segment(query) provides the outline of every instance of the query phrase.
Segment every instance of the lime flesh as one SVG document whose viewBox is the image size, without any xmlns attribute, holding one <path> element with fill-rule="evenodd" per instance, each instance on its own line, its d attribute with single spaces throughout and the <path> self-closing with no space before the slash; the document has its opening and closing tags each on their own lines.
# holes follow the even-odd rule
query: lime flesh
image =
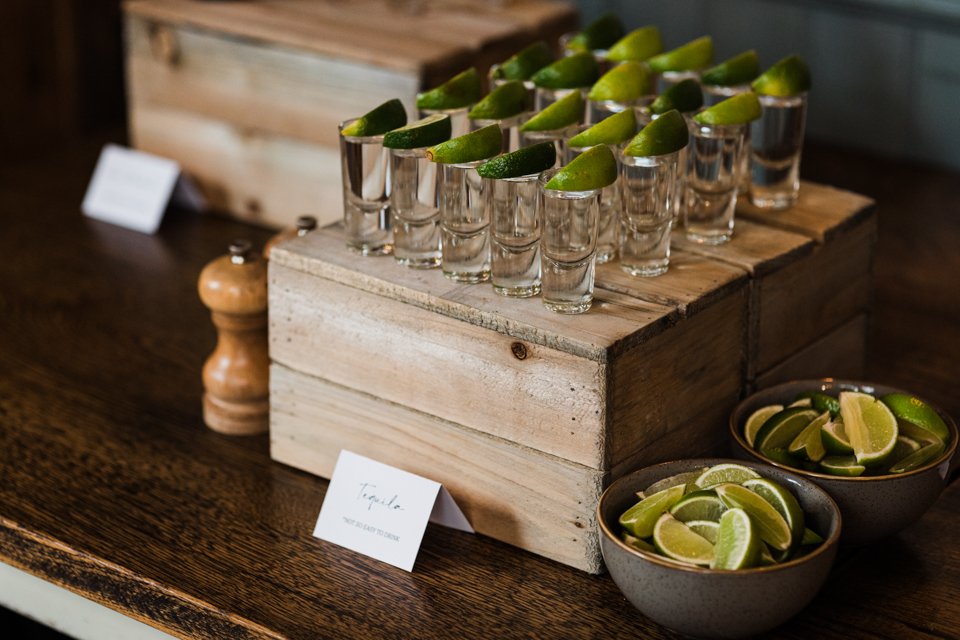
<svg viewBox="0 0 960 640">
<path fill-rule="evenodd" d="M 745 424 L 744 431 L 744 437 L 749 445 L 753 447 L 757 433 L 766 421 L 769 418 L 783 410 L 783 405 L 769 405 L 756 410 L 748 418 Z"/>
<path fill-rule="evenodd" d="M 417 95 L 416 106 L 421 109 L 456 109 L 468 106 L 478 101 L 482 93 L 481 79 L 475 67 L 470 67 L 439 86 L 426 92 Z"/>
<path fill-rule="evenodd" d="M 596 101 L 612 101 L 626 103 L 634 101 L 641 97 L 653 93 L 653 77 L 646 65 L 633 61 L 627 61 L 614 67 L 597 80 L 588 93 L 588 99 Z"/>
<path fill-rule="evenodd" d="M 610 47 L 607 54 L 607 59 L 616 62 L 621 62 L 630 60 L 643 61 L 662 52 L 663 48 L 661 35 L 659 29 L 655 26 L 645 26 L 632 31 Z"/>
<path fill-rule="evenodd" d="M 662 490 L 676 486 L 681 485 L 685 486 L 694 482 L 707 468 L 703 467 L 702 469 L 695 470 L 674 475 L 660 480 L 650 485 L 644 492 L 647 496 Z"/>
<path fill-rule="evenodd" d="M 684 523 L 693 531 L 713 544 L 716 544 L 719 525 L 718 521 L 706 520 L 692 520 Z"/>
<path fill-rule="evenodd" d="M 827 474 L 848 477 L 857 477 L 862 475 L 866 471 L 866 467 L 858 463 L 854 455 L 848 456 L 828 456 L 822 459 L 819 464 L 819 470 Z"/>
<path fill-rule="evenodd" d="M 658 519 L 683 497 L 684 486 L 677 486 L 648 496 L 623 513 L 618 521 L 622 528 L 638 538 L 647 538 L 651 536 Z"/>
<path fill-rule="evenodd" d="M 785 409 L 769 418 L 761 427 L 756 436 L 754 448 L 764 453 L 773 449 L 786 449 L 807 425 L 818 416 L 816 411 L 802 407 L 796 407 Z"/>
<path fill-rule="evenodd" d="M 733 463 L 723 463 L 709 468 L 701 474 L 695 482 L 696 485 L 701 488 L 708 488 L 725 483 L 732 483 L 739 484 L 749 479 L 760 478 L 759 474 L 748 467 Z"/>
<path fill-rule="evenodd" d="M 845 391 L 840 393 L 839 399 L 844 426 L 858 463 L 867 467 L 883 464 L 892 452 L 899 434 L 896 418 L 887 406 L 869 394 Z"/>
<path fill-rule="evenodd" d="M 734 484 L 721 484 L 716 487 L 717 494 L 724 503 L 730 508 L 739 508 L 745 510 L 757 527 L 762 540 L 775 549 L 784 551 L 789 549 L 793 541 L 793 535 L 790 526 L 786 520 L 767 500 L 748 488 Z"/>
<path fill-rule="evenodd" d="M 790 491 L 781 485 L 767 478 L 749 480 L 743 483 L 744 487 L 752 491 L 768 502 L 782 516 L 789 526 L 793 543 L 799 544 L 805 528 L 805 518 L 803 510 L 796 498 Z"/>
<path fill-rule="evenodd" d="M 732 570 L 748 568 L 758 564 L 762 542 L 750 516 L 743 509 L 733 508 L 724 513 L 720 519 L 714 551 L 714 559 L 710 566 L 714 569 Z"/>
<path fill-rule="evenodd" d="M 726 508 L 724 504 L 717 496 L 715 491 L 709 490 L 699 490 L 684 495 L 670 510 L 670 514 L 682 522 L 701 520 L 718 521 Z"/>
<path fill-rule="evenodd" d="M 788 447 L 788 452 L 793 455 L 804 458 L 813 462 L 818 462 L 827 454 L 823 443 L 822 434 L 822 429 L 830 420 L 830 414 L 827 410 L 809 423 L 800 433 Z"/>
<path fill-rule="evenodd" d="M 821 436 L 824 447 L 827 453 L 835 455 L 848 455 L 854 452 L 843 424 L 842 417 L 838 417 L 822 426 L 821 432 Z"/>
<path fill-rule="evenodd" d="M 668 557 L 686 563 L 703 566 L 709 566 L 714 559 L 714 545 L 666 512 L 658 519 L 653 532 L 653 539 L 655 547 L 663 554 Z"/>
</svg>

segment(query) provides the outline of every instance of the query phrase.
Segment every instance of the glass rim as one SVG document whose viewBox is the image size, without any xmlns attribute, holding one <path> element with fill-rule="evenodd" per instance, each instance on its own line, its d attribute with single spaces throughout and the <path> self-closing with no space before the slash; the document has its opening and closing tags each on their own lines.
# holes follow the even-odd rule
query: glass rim
<svg viewBox="0 0 960 640">
<path fill-rule="evenodd" d="M 518 125 L 531 117 L 534 112 L 531 110 L 525 110 L 514 115 L 508 117 L 496 119 L 482 118 L 468 118 L 471 122 L 481 127 L 493 124 L 499 124 L 501 128 L 512 127 Z"/>
<path fill-rule="evenodd" d="M 646 156 L 635 156 L 626 154 L 625 149 L 620 149 L 617 158 L 622 164 L 629 166 L 660 166 L 666 161 L 672 158 L 679 158 L 679 155 L 686 149 L 688 145 L 683 145 L 685 146 L 673 152 L 665 154 Z"/>
<path fill-rule="evenodd" d="M 434 163 L 445 167 L 449 167 L 461 169 L 475 169 L 490 160 L 497 156 L 490 156 L 492 157 L 473 161 L 456 163 L 444 163 L 438 162 Z"/>
<path fill-rule="evenodd" d="M 777 96 L 757 94 L 758 99 L 762 106 L 765 102 L 770 104 L 789 103 L 795 101 L 806 102 L 808 99 L 808 91 L 789 96 Z"/>
<path fill-rule="evenodd" d="M 473 104 L 472 104 L 461 107 L 444 109 L 433 109 L 416 107 L 421 114 L 426 114 L 421 117 L 426 117 L 426 115 L 440 114 L 453 115 L 467 112 L 472 108 Z"/>
<path fill-rule="evenodd" d="M 537 173 L 533 173 L 506 178 L 491 178 L 483 177 L 483 180 L 517 183 L 534 182 L 539 178 L 540 174 L 539 172 Z"/>
</svg>

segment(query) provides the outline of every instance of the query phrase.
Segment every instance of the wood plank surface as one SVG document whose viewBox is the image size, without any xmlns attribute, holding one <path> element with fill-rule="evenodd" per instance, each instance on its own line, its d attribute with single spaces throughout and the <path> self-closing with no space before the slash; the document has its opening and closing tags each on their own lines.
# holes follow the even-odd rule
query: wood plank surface
<svg viewBox="0 0 960 640">
<path fill-rule="evenodd" d="M 474 528 L 479 532 L 590 573 L 599 573 L 603 565 L 598 546 L 594 507 L 602 489 L 603 472 L 555 458 L 540 451 L 481 434 L 380 399 L 328 383 L 280 365 L 271 366 L 271 457 L 324 478 L 331 475 L 340 451 L 344 449 L 440 482 L 449 490 Z"/>
</svg>

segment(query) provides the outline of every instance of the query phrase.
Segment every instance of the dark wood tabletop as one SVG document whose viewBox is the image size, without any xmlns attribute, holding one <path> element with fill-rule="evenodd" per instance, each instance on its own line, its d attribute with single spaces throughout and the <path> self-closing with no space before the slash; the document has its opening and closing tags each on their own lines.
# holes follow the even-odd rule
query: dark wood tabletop
<svg viewBox="0 0 960 640">
<path fill-rule="evenodd" d="M 413 574 L 310 537 L 328 482 L 270 461 L 267 436 L 227 437 L 212 432 L 202 423 L 200 368 L 216 341 L 213 326 L 195 291 L 200 268 L 240 236 L 261 244 L 272 232 L 211 215 L 172 210 L 154 237 L 83 218 L 78 207 L 102 140 L 50 152 L 35 160 L 4 160 L 0 170 L 0 560 L 178 636 L 194 638 L 671 638 L 675 635 L 644 618 L 624 599 L 608 575 L 590 576 L 490 539 L 430 525 Z M 877 199 L 880 224 L 874 312 L 870 323 L 868 373 L 874 380 L 920 390 L 955 416 L 960 415 L 960 251 L 959 182 L 955 174 L 810 144 L 804 163 L 805 178 L 861 191 Z M 921 521 L 888 541 L 843 554 L 822 592 L 804 612 L 770 635 L 781 638 L 950 638 L 960 636 L 960 485 L 953 483 Z"/>
</svg>

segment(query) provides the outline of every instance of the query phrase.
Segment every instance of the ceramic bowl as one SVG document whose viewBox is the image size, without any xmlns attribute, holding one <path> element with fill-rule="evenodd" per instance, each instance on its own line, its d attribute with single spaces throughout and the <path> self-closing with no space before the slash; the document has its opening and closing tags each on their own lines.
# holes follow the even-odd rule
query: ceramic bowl
<svg viewBox="0 0 960 640">
<path fill-rule="evenodd" d="M 868 544 L 895 534 L 920 518 L 936 500 L 944 487 L 949 474 L 951 461 L 957 451 L 958 433 L 956 423 L 944 412 L 932 404 L 949 428 L 952 436 L 944 454 L 924 467 L 900 474 L 863 477 L 841 477 L 795 468 L 770 460 L 748 445 L 742 434 L 743 425 L 751 413 L 760 407 L 772 404 L 788 404 L 794 400 L 797 394 L 806 391 L 822 391 L 835 395 L 842 390 L 860 391 L 880 396 L 893 392 L 910 393 L 890 386 L 863 382 L 828 379 L 788 382 L 759 391 L 742 401 L 730 416 L 729 428 L 734 455 L 743 459 L 763 462 L 789 471 L 814 482 L 827 491 L 839 505 L 843 516 L 843 545 Z"/>
<path fill-rule="evenodd" d="M 783 564 L 733 571 L 683 566 L 655 554 L 636 550 L 619 540 L 619 516 L 637 501 L 635 493 L 656 481 L 676 474 L 733 460 L 713 459 L 692 459 L 664 463 L 638 470 L 612 483 L 600 498 L 597 513 L 601 551 L 611 577 L 629 601 L 643 614 L 663 626 L 691 636 L 725 638 L 751 636 L 776 627 L 803 609 L 818 592 L 830 572 L 836 554 L 841 527 L 841 515 L 834 501 L 816 485 L 784 470 L 751 462 L 741 463 L 792 490 L 806 514 L 808 526 L 824 536 L 825 541 L 811 553 Z"/>
</svg>

